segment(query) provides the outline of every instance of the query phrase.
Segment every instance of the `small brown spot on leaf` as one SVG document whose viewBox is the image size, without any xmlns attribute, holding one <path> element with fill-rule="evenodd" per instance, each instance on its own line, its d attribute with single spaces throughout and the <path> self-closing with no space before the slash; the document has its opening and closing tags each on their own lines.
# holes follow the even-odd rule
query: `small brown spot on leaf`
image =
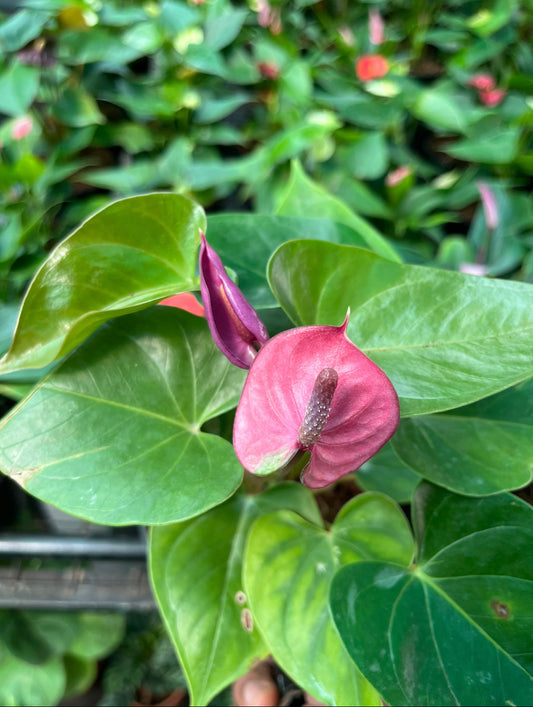
<svg viewBox="0 0 533 707">
<path fill-rule="evenodd" d="M 246 603 L 246 597 L 245 593 L 241 590 L 240 590 L 236 592 L 235 596 L 235 600 L 238 604 L 242 605 Z"/>
<path fill-rule="evenodd" d="M 241 613 L 241 623 L 244 629 L 248 632 L 253 632 L 253 618 L 251 613 L 249 609 L 244 608 Z"/>
<path fill-rule="evenodd" d="M 494 599 L 491 603 L 491 607 L 494 612 L 498 618 L 507 619 L 509 618 L 510 614 L 509 608 L 506 604 L 502 602 Z"/>
</svg>

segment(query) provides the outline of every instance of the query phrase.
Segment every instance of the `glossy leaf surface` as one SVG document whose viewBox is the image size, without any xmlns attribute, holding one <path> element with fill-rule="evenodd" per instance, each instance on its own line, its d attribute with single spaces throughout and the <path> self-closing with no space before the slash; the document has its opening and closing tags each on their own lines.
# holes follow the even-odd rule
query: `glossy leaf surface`
<svg viewBox="0 0 533 707">
<path fill-rule="evenodd" d="M 298 161 L 292 163 L 290 180 L 281 198 L 276 213 L 280 215 L 310 218 L 328 219 L 349 226 L 365 241 L 366 247 L 378 254 L 393 261 L 400 262 L 401 260 L 394 249 L 371 224 L 357 215 L 342 201 L 329 193 L 322 187 L 307 176 Z"/>
<path fill-rule="evenodd" d="M 411 560 L 413 549 L 411 536 L 405 517 L 391 500 L 379 494 L 368 494 L 357 496 L 342 509 L 329 532 L 288 511 L 282 511 L 262 517 L 252 526 L 245 556 L 245 591 L 249 599 L 252 613 L 275 659 L 294 681 L 318 699 L 330 705 L 380 705 L 379 696 L 362 677 L 347 654 L 335 630 L 328 609 L 328 596 L 331 579 L 338 568 L 346 564 L 372 558 L 381 558 L 406 564 Z"/>
<path fill-rule="evenodd" d="M 401 415 L 406 416 L 442 411 L 475 401 L 528 378 L 533 374 L 533 359 L 531 355 L 531 333 L 533 329 L 533 288 L 529 284 L 483 278 L 418 266 L 393 263 L 362 249 L 313 241 L 294 241 L 280 246 L 269 263 L 269 279 L 275 295 L 292 320 L 299 325 L 341 323 L 349 306 L 351 310 L 348 334 L 352 341 L 383 369 L 393 383 L 400 399 Z"/>
<path fill-rule="evenodd" d="M 519 488 L 531 481 L 533 469 L 533 380 L 531 379 L 518 386 L 470 405 L 442 414 L 417 417 L 402 421 L 392 442 L 393 448 L 404 463 L 421 476 L 439 485 L 461 494 L 474 495 L 484 495 Z"/>
<path fill-rule="evenodd" d="M 153 528 L 151 532 L 150 563 L 152 582 L 159 606 L 187 677 L 193 704 L 206 704 L 219 692 L 247 670 L 254 658 L 263 657 L 268 651 L 256 627 L 249 631 L 244 628 L 243 622 L 249 611 L 247 599 L 243 592 L 242 569 L 244 545 L 252 522 L 261 515 L 283 508 L 288 508 L 316 522 L 321 522 L 318 510 L 311 494 L 300 485 L 287 483 L 255 496 L 237 495 L 221 506 L 195 519 L 183 523 Z"/>
<path fill-rule="evenodd" d="M 533 512 L 531 507 L 510 494 L 474 499 L 458 496 L 425 483 L 416 492 L 413 515 L 418 547 L 418 558 L 414 571 L 401 563 L 365 562 L 342 568 L 332 582 L 331 606 L 335 623 L 350 654 L 364 674 L 381 693 L 387 703 L 397 705 L 529 705 L 533 694 L 531 638 L 533 607 L 533 570 L 530 560 L 533 537 Z"/>
<path fill-rule="evenodd" d="M 0 428 L 0 463 L 2 470 L 36 496 L 68 512 L 101 523 L 122 525 L 131 523 L 152 524 L 165 523 L 192 517 L 224 501 L 239 485 L 243 473 L 229 442 L 217 436 L 203 433 L 200 428 L 208 420 L 237 405 L 245 375 L 230 365 L 215 347 L 204 319 L 169 307 L 158 307 L 108 323 L 46 378 L 24 402 L 4 419 Z"/>
<path fill-rule="evenodd" d="M 196 288 L 195 273 L 200 228 L 205 228 L 205 219 L 202 209 L 186 197 L 174 194 L 149 194 L 115 202 L 92 216 L 54 250 L 37 273 L 24 299 L 12 346 L 0 365 L 0 372 L 25 368 L 42 367 L 71 350 L 104 322 L 114 317 L 141 309 L 170 295 Z"/>
</svg>

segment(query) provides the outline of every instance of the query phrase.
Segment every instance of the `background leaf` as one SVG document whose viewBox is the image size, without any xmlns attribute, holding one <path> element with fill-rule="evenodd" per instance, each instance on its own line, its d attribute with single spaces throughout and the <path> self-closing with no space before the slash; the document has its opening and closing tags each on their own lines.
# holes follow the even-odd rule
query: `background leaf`
<svg viewBox="0 0 533 707">
<path fill-rule="evenodd" d="M 276 213 L 280 215 L 310 218 L 312 217 L 326 219 L 347 225 L 363 238 L 367 247 L 384 257 L 397 262 L 401 260 L 391 245 L 366 221 L 354 213 L 346 204 L 330 194 L 322 187 L 307 177 L 300 164 L 295 160 L 292 164 L 290 181 L 281 197 Z"/>
<path fill-rule="evenodd" d="M 278 304 L 268 285 L 266 273 L 268 261 L 277 247 L 289 240 L 311 238 L 337 243 L 365 246 L 365 240 L 350 227 L 344 224 L 322 218 L 306 218 L 263 214 L 232 213 L 207 216 L 207 237 L 210 244 L 217 252 L 226 266 L 234 270 L 238 277 L 239 287 L 255 308 L 274 307 Z"/>
<path fill-rule="evenodd" d="M 253 615 L 275 660 L 299 685 L 326 704 L 380 705 L 379 697 L 362 678 L 339 641 L 328 611 L 327 600 L 331 578 L 339 566 L 364 559 L 381 557 L 408 563 L 412 556 L 412 541 L 405 517 L 392 501 L 384 496 L 369 493 L 356 497 L 343 508 L 329 532 L 289 511 L 281 511 L 259 518 L 252 527 L 245 555 L 244 576 L 246 591 Z"/>
<path fill-rule="evenodd" d="M 54 250 L 37 273 L 24 299 L 12 346 L 0 363 L 0 372 L 25 368 L 41 367 L 68 352 L 108 319 L 141 309 L 172 294 L 192 289 L 196 286 L 195 271 L 200 229 L 205 229 L 205 219 L 202 209 L 189 199 L 180 195 L 156 193 L 122 200 L 114 203 L 92 216 Z"/>
<path fill-rule="evenodd" d="M 200 428 L 208 420 L 237 405 L 245 374 L 230 364 L 216 348 L 204 320 L 171 307 L 158 307 L 110 322 L 67 359 L 1 422 L 0 431 L 0 468 L 32 494 L 68 512 L 93 521 L 112 525 L 166 523 L 192 517 L 226 500 L 239 485 L 243 474 L 230 443 L 218 436 L 202 432 Z"/>
<path fill-rule="evenodd" d="M 377 491 L 387 495 L 399 503 L 410 503 L 415 490 L 420 482 L 420 477 L 409 467 L 404 464 L 394 450 L 391 440 L 375 455 L 358 469 L 356 475 L 356 481 L 359 487 L 367 491 Z"/>
<path fill-rule="evenodd" d="M 320 515 L 310 492 L 299 484 L 285 483 L 256 496 L 237 495 L 221 506 L 191 521 L 152 529 L 150 547 L 150 568 L 153 585 L 160 609 L 188 680 L 192 704 L 206 704 L 218 693 L 247 670 L 254 659 L 265 655 L 268 651 L 257 629 L 246 631 L 243 626 L 242 613 L 248 610 L 242 582 L 242 562 L 244 546 L 252 522 L 261 515 L 282 508 L 289 508 L 320 523 Z"/>
<path fill-rule="evenodd" d="M 526 670 L 532 667 L 531 638 L 533 573 L 531 563 L 527 561 L 533 537 L 533 512 L 531 507 L 509 494 L 477 499 L 461 497 L 424 483 L 417 491 L 413 513 L 419 551 L 415 569 L 396 563 L 361 562 L 341 569 L 332 582 L 331 603 L 334 620 L 348 651 L 365 675 L 380 691 L 387 703 L 407 705 L 476 705 L 529 704 L 533 690 L 533 680 Z"/>
<path fill-rule="evenodd" d="M 492 394 L 530 377 L 533 373 L 533 360 L 531 356 L 531 333 L 533 326 L 533 289 L 529 284 L 476 277 L 418 266 L 393 263 L 363 249 L 314 241 L 293 241 L 280 247 L 269 263 L 269 279 L 274 294 L 292 320 L 299 325 L 324 324 L 336 325 L 341 323 L 349 306 L 351 311 L 348 333 L 351 340 L 385 371 L 392 381 L 399 396 L 402 417 L 440 411 L 463 405 Z"/>
</svg>

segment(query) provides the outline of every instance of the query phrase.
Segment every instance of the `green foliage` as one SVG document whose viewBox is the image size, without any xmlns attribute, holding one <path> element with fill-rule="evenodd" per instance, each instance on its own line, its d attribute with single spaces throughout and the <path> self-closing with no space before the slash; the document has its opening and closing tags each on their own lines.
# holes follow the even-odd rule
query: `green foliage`
<svg viewBox="0 0 533 707">
<path fill-rule="evenodd" d="M 517 0 L 423 3 L 274 2 L 270 5 L 227 1 L 141 3 L 29 0 L 0 24 L 0 143 L 0 393 L 19 401 L 0 421 L 0 468 L 33 495 L 73 514 L 107 525 L 150 525 L 150 571 L 154 593 L 171 642 L 162 639 L 160 626 L 130 632 L 106 673 L 104 704 L 123 704 L 137 698 L 123 679 L 168 689 L 187 682 L 192 704 L 207 704 L 267 653 L 301 687 L 327 704 L 393 705 L 531 704 L 533 690 L 531 656 L 532 509 L 516 492 L 531 483 L 533 214 L 527 187 L 532 170 L 530 6 Z M 350 310 L 347 336 L 390 376 L 400 399 L 402 419 L 394 437 L 353 476 L 317 494 L 283 478 L 296 478 L 305 460 L 297 459 L 276 478 L 253 479 L 239 464 L 231 444 L 233 415 L 246 377 L 216 350 L 205 319 L 170 307 L 151 306 L 174 294 L 198 291 L 197 260 L 201 229 L 273 335 L 292 326 L 340 325 Z M 97 661 L 116 647 L 124 628 L 121 616 L 4 612 L 0 617 L 0 697 L 7 705 L 52 704 L 89 686 Z M 364 55 L 378 58 L 383 71 L 365 75 Z M 384 37 L 370 27 L 380 11 Z M 183 673 L 172 662 L 175 648 Z"/>
<path fill-rule="evenodd" d="M 3 704 L 15 707 L 22 705 L 45 705 L 56 704 L 66 695 L 70 696 L 83 692 L 93 682 L 97 668 L 96 661 L 103 658 L 116 649 L 124 633 L 124 618 L 121 614 L 85 613 L 66 613 L 35 611 L 2 611 L 0 615 L 0 670 L 2 677 L 0 689 L 0 699 Z"/>
</svg>

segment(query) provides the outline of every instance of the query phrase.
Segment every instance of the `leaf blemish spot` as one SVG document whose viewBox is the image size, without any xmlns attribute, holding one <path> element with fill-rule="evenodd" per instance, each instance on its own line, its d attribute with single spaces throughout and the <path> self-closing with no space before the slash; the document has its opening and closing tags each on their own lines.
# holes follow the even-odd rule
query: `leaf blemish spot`
<svg viewBox="0 0 533 707">
<path fill-rule="evenodd" d="M 237 591 L 234 598 L 236 602 L 237 603 L 241 605 L 245 604 L 246 602 L 246 597 L 245 593 L 241 590 L 240 590 L 238 591 Z"/>
<path fill-rule="evenodd" d="M 253 630 L 253 618 L 251 613 L 249 609 L 245 608 L 241 611 L 241 623 L 245 631 L 251 633 Z"/>
<path fill-rule="evenodd" d="M 510 615 L 509 607 L 504 603 L 494 599 L 491 603 L 491 607 L 494 612 L 498 618 L 505 619 L 509 619 Z"/>
</svg>

